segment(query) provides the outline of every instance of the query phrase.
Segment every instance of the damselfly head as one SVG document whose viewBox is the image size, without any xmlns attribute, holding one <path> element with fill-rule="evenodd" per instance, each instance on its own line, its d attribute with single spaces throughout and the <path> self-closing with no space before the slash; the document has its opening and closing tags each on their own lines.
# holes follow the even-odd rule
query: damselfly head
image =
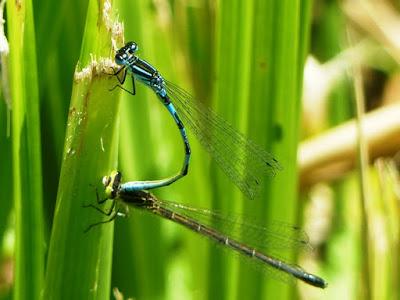
<svg viewBox="0 0 400 300">
<path fill-rule="evenodd" d="M 136 43 L 132 42 L 127 42 L 126 45 L 118 50 L 115 56 L 115 60 L 118 65 L 126 65 L 129 63 L 129 59 L 132 58 L 132 57 L 138 49 L 138 47 Z"/>
<path fill-rule="evenodd" d="M 107 197 L 107 198 L 112 199 L 116 198 L 120 187 L 121 177 L 122 179 L 122 174 L 118 171 L 114 171 L 109 175 L 105 176 L 102 178 L 102 182 L 105 188 L 105 193 Z"/>
</svg>

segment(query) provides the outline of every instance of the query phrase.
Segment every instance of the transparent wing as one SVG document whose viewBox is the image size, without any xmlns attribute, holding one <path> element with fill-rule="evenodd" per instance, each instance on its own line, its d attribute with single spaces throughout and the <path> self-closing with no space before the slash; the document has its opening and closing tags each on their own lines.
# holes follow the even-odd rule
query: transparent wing
<svg viewBox="0 0 400 300">
<path fill-rule="evenodd" d="M 165 81 L 165 87 L 170 97 L 185 125 L 187 125 L 196 136 L 200 142 L 230 179 L 234 183 L 235 183 L 245 196 L 251 199 L 255 197 L 260 186 L 263 175 L 274 175 L 281 167 L 278 161 L 269 153 L 237 131 L 233 127 L 204 104 L 196 100 L 186 91 L 169 81 Z"/>
<path fill-rule="evenodd" d="M 270 226 L 267 227 L 255 222 L 250 223 L 244 220 L 242 216 L 238 216 L 232 215 L 224 216 L 219 213 L 204 209 L 194 208 L 180 204 L 157 199 L 150 193 L 146 191 L 139 191 L 129 195 L 129 203 L 137 204 L 137 207 L 182 225 L 199 234 L 212 240 L 223 249 L 232 249 L 231 253 L 235 253 L 239 257 L 254 267 L 279 280 L 289 283 L 294 283 L 298 279 L 316 287 L 325 288 L 327 284 L 322 278 L 307 272 L 297 265 L 290 262 L 292 260 L 282 259 L 285 255 L 283 250 L 292 248 L 305 247 L 310 247 L 306 234 L 299 228 L 285 223 L 275 222 Z M 279 249 L 278 254 L 271 254 L 273 249 Z M 122 201 L 126 200 L 121 198 Z"/>
<path fill-rule="evenodd" d="M 252 221 L 251 223 L 246 221 L 243 216 L 237 215 L 225 215 L 205 209 L 194 208 L 177 203 L 157 200 L 153 197 L 156 205 L 175 213 L 185 217 L 193 222 L 197 222 L 204 230 L 205 226 L 230 240 L 228 248 L 224 242 L 215 244 L 225 250 L 232 250 L 231 243 L 235 241 L 247 249 L 253 249 L 264 256 L 275 260 L 277 267 L 255 258 L 253 255 L 247 255 L 236 248 L 235 251 L 229 251 L 253 267 L 281 281 L 288 283 L 293 284 L 300 279 L 311 285 L 322 287 L 320 284 L 324 280 L 318 277 L 318 284 L 311 283 L 311 281 L 302 279 L 294 275 L 294 273 L 304 273 L 306 277 L 315 276 L 305 271 L 299 266 L 292 262 L 293 256 L 284 250 L 306 248 L 311 249 L 308 238 L 305 232 L 298 227 L 281 222 L 274 222 L 270 225 L 264 226 L 259 223 Z M 193 231 L 201 233 L 196 227 L 189 226 Z M 280 267 L 286 265 L 285 270 Z M 204 234 L 205 237 L 211 237 Z M 211 239 L 215 242 L 215 238 Z"/>
<path fill-rule="evenodd" d="M 156 199 L 157 203 L 161 206 L 186 217 L 197 221 L 201 224 L 214 229 L 230 238 L 238 241 L 251 247 L 263 252 L 275 253 L 287 250 L 300 249 L 305 248 L 312 249 L 307 234 L 301 228 L 282 222 L 273 222 L 267 226 L 263 225 L 259 222 L 253 220 L 253 218 L 235 214 L 224 215 L 218 212 L 212 211 L 205 209 L 190 207 L 177 203 Z"/>
</svg>

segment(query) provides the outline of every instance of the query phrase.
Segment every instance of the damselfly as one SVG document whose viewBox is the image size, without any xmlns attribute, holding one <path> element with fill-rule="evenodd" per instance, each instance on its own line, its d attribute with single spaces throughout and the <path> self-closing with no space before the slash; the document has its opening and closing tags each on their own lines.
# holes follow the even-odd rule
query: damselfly
<svg viewBox="0 0 400 300">
<path fill-rule="evenodd" d="M 292 227 L 278 223 L 276 227 L 267 228 L 260 225 L 247 223 L 236 220 L 224 219 L 225 226 L 216 226 L 221 223 L 221 215 L 207 210 L 193 208 L 180 204 L 157 199 L 150 193 L 146 191 L 138 191 L 134 182 L 121 183 L 122 176 L 120 172 L 114 170 L 111 175 L 103 177 L 103 184 L 105 188 L 106 199 L 101 200 L 97 193 L 97 201 L 99 205 L 109 200 L 113 202 L 108 212 L 92 204 L 88 205 L 107 215 L 110 219 L 88 226 L 87 231 L 93 227 L 114 220 L 116 216 L 126 214 L 129 210 L 129 205 L 152 213 L 166 219 L 170 220 L 211 239 L 215 242 L 233 250 L 257 264 L 270 273 L 281 279 L 292 280 L 296 278 L 316 287 L 325 288 L 328 284 L 321 278 L 307 272 L 297 265 L 287 263 L 277 257 L 268 255 L 261 251 L 271 248 L 285 248 L 293 246 L 307 246 L 308 242 L 305 234 L 296 227 Z"/>
<path fill-rule="evenodd" d="M 174 176 L 159 180 L 151 181 L 137 181 L 134 186 L 135 190 L 151 189 L 168 185 L 183 177 L 187 174 L 191 152 L 185 126 L 189 126 L 200 142 L 230 179 L 235 183 L 245 196 L 251 199 L 255 197 L 262 178 L 265 174 L 274 175 L 281 167 L 277 160 L 269 153 L 237 131 L 228 123 L 203 104 L 195 99 L 186 91 L 163 78 L 153 66 L 136 55 L 138 48 L 137 44 L 129 41 L 125 46 L 118 50 L 115 56 L 115 62 L 122 67 L 114 73 L 122 85 L 125 81 L 126 77 L 130 73 L 134 90 L 128 92 L 135 95 L 135 79 L 141 82 L 153 90 L 170 113 L 178 127 L 184 144 L 185 157 L 181 171 Z M 116 85 L 125 90 L 121 85 Z"/>
</svg>

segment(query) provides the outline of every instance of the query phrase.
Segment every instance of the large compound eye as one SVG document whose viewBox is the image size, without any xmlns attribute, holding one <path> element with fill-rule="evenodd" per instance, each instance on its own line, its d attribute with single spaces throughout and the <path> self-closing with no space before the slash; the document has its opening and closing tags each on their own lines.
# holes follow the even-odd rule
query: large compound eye
<svg viewBox="0 0 400 300">
<path fill-rule="evenodd" d="M 121 56 L 121 54 L 117 53 L 115 56 L 115 61 L 118 65 L 122 65 L 123 64 L 123 60 Z"/>
<path fill-rule="evenodd" d="M 134 54 L 138 49 L 138 47 L 136 43 L 132 42 L 130 42 L 129 45 L 128 51 L 130 54 Z"/>
<path fill-rule="evenodd" d="M 105 187 L 106 187 L 110 184 L 111 178 L 110 176 L 105 176 L 102 178 L 102 182 Z"/>
</svg>

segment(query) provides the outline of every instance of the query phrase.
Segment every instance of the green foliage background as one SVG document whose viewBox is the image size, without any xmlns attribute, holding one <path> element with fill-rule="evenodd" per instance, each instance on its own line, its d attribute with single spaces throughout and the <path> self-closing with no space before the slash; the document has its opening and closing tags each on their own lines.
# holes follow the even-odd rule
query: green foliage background
<svg viewBox="0 0 400 300">
<path fill-rule="evenodd" d="M 116 168 L 122 171 L 125 181 L 158 179 L 171 174 L 180 167 L 183 154 L 180 138 L 172 120 L 151 90 L 138 84 L 135 97 L 119 91 L 109 92 L 116 80 L 107 74 L 110 62 L 100 62 L 101 57 L 113 59 L 115 47 L 123 46 L 123 39 L 138 43 L 140 56 L 153 64 L 169 80 L 178 84 L 209 105 L 236 128 L 273 153 L 285 168 L 274 178 L 266 178 L 259 197 L 254 202 L 243 198 L 189 133 L 193 152 L 189 175 L 173 185 L 154 191 L 159 198 L 228 213 L 250 215 L 266 223 L 277 220 L 295 224 L 308 224 L 306 193 L 299 195 L 297 157 L 301 128 L 301 101 L 304 63 L 309 50 L 313 4 L 311 0 L 252 1 L 114 0 L 111 7 L 103 0 L 76 1 L 21 0 L 7 2 L 6 33 L 10 46 L 9 79 L 12 98 L 11 135 L 7 134 L 11 115 L 4 101 L 0 106 L 1 195 L 0 208 L 0 235 L 3 239 L 2 266 L 13 265 L 14 278 L 7 283 L 7 271 L 1 271 L 0 299 L 107 299 L 113 297 L 111 289 L 117 287 L 127 298 L 142 299 L 337 299 L 339 294 L 346 299 L 368 298 L 393 299 L 397 292 L 397 269 L 390 269 L 390 260 L 385 260 L 379 274 L 388 279 L 382 285 L 372 271 L 361 284 L 359 278 L 364 266 L 376 263 L 376 257 L 364 257 L 361 229 L 364 223 L 361 204 L 348 202 L 358 196 L 357 176 L 351 174 L 335 183 L 335 223 L 327 216 L 332 223 L 330 240 L 325 236 L 310 255 L 289 252 L 289 258 L 311 272 L 319 275 L 329 282 L 329 289 L 321 290 L 301 284 L 290 285 L 249 266 L 231 254 L 179 226 L 135 211 L 126 219 L 122 218 L 84 234 L 84 228 L 101 218 L 98 213 L 81 206 L 96 201 L 93 185 L 100 187 L 101 177 Z M 327 60 L 341 51 L 340 45 L 344 30 L 338 30 L 343 21 L 340 9 L 333 1 L 327 1 L 314 32 L 312 50 L 318 57 Z M 342 82 L 334 93 L 328 127 L 338 124 L 352 117 L 352 92 L 348 82 Z M 76 73 L 89 66 L 93 58 L 98 62 L 85 76 L 77 78 Z M 374 196 L 380 195 L 379 174 L 372 170 L 375 177 Z M 117 20 L 123 23 L 124 30 L 117 32 L 110 29 Z M 391 210 L 390 221 L 396 220 L 396 208 Z M 2 58 L 2 73 L 6 72 Z M 397 223 L 391 223 L 393 233 Z M 388 211 L 376 209 L 383 215 Z M 7 96 L 3 87 L 2 98 Z M 396 248 L 397 239 L 391 245 Z"/>
</svg>

